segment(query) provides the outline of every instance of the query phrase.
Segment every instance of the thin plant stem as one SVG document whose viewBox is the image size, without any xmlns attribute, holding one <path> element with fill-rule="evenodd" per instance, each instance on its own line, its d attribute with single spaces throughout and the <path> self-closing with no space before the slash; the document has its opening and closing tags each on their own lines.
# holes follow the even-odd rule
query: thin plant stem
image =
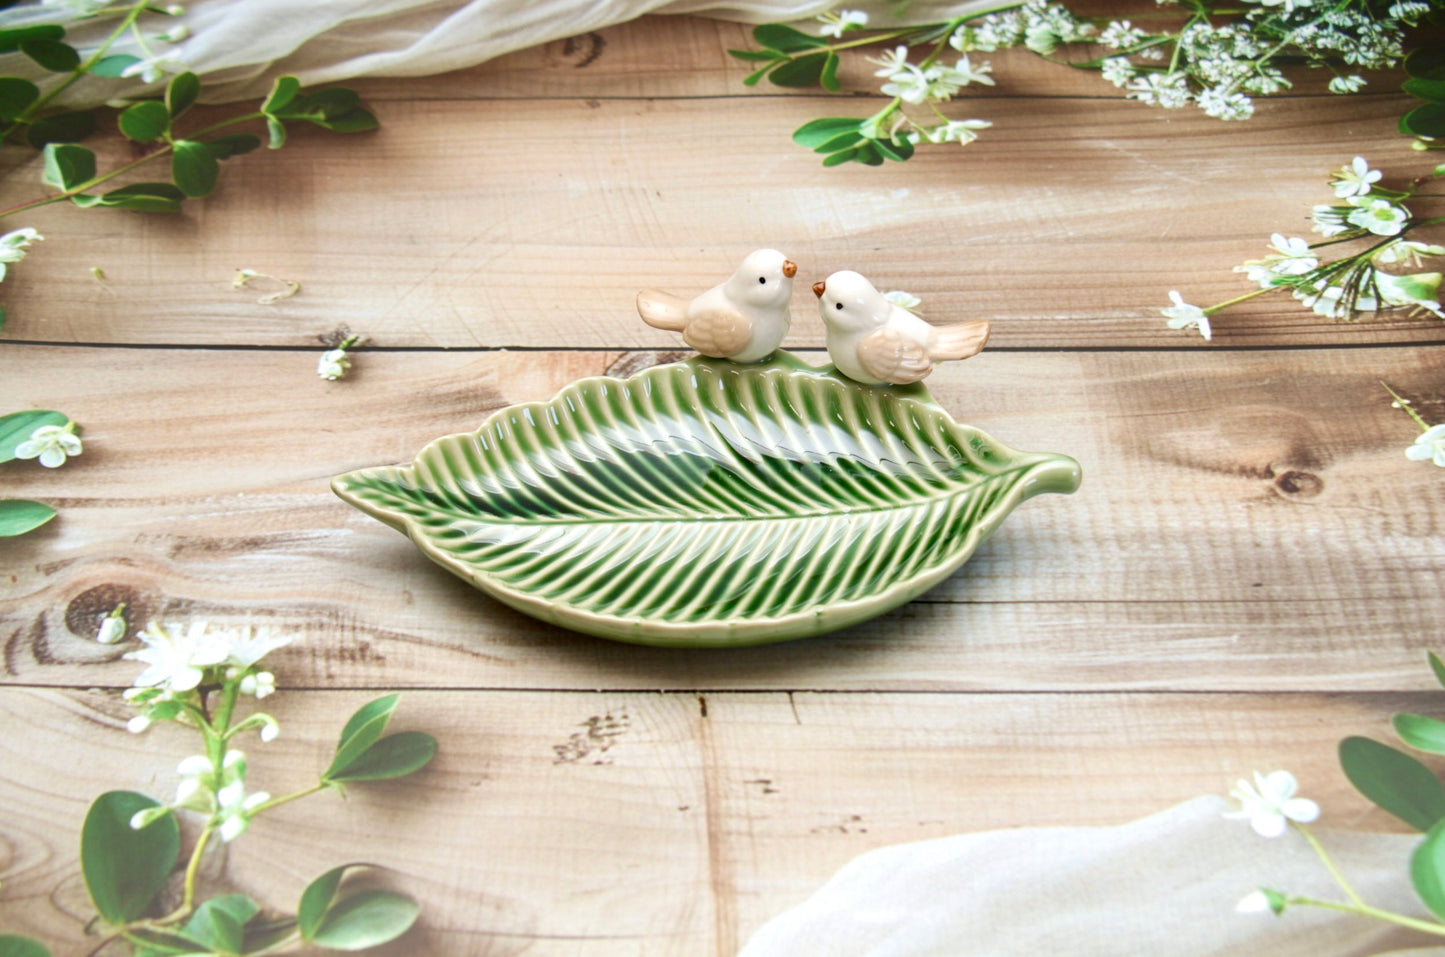
<svg viewBox="0 0 1445 957">
<path fill-rule="evenodd" d="M 1308 842 L 1336 883 L 1354 905 L 1363 908 L 1368 906 L 1342 873 L 1324 846 L 1308 827 L 1297 822 L 1292 822 L 1293 826 Z"/>
<path fill-rule="evenodd" d="M 253 816 L 285 804 L 311 795 L 326 789 L 329 785 L 323 781 L 312 787 L 271 799 L 258 805 L 248 813 Z"/>
<path fill-rule="evenodd" d="M 1408 401 L 1399 395 L 1386 383 L 1382 381 L 1380 383 L 1393 398 L 1398 406 L 1408 414 L 1423 431 L 1428 431 L 1430 427 L 1424 420 L 1410 405 Z"/>
<path fill-rule="evenodd" d="M 1288 897 L 1285 902 L 1290 905 L 1307 906 L 1368 917 L 1436 936 L 1445 936 L 1445 924 L 1423 920 L 1366 905 L 1349 904 L 1303 897 Z"/>
</svg>

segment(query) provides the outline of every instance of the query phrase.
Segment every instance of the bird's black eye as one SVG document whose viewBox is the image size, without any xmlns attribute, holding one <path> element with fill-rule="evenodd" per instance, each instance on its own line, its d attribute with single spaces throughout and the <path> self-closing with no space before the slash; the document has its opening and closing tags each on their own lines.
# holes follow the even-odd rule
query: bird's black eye
<svg viewBox="0 0 1445 957">
<path fill-rule="evenodd" d="M 759 283 L 762 284 L 766 284 L 766 280 L 767 281 L 765 277 L 759 277 Z"/>
<path fill-rule="evenodd" d="M 835 308 L 838 310 L 842 310 L 844 308 L 843 304 L 840 302 L 835 304 Z"/>
</svg>

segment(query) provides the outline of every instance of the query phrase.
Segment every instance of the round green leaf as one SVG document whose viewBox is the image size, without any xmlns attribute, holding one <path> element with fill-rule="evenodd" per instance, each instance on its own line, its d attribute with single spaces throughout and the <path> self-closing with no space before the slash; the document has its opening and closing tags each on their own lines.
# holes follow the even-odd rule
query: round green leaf
<svg viewBox="0 0 1445 957">
<path fill-rule="evenodd" d="M 1412 883 L 1418 895 L 1430 911 L 1438 917 L 1445 918 L 1445 820 L 1433 826 L 1422 843 L 1412 855 L 1410 868 Z"/>
<path fill-rule="evenodd" d="M 172 172 L 175 183 L 187 197 L 198 197 L 207 195 L 215 189 L 219 171 L 218 160 L 205 143 L 189 140 L 178 140 L 174 145 L 172 160 Z"/>
<path fill-rule="evenodd" d="M 1411 95 L 1421 99 L 1439 102 L 1445 101 L 1445 79 L 1425 79 L 1413 78 L 1405 81 L 1402 85 L 1403 90 Z"/>
<path fill-rule="evenodd" d="M 1445 47 L 1436 44 L 1418 48 L 1409 53 L 1404 60 L 1404 70 L 1409 77 L 1428 80 L 1445 80 Z"/>
<path fill-rule="evenodd" d="M 809 35 L 789 26 L 774 23 L 760 25 L 754 28 L 753 33 L 754 40 L 764 47 L 784 53 L 794 53 L 826 46 L 828 42 L 821 38 Z"/>
<path fill-rule="evenodd" d="M 39 98 L 40 92 L 36 85 L 26 80 L 15 77 L 0 77 L 0 120 L 12 121 L 20 116 Z"/>
<path fill-rule="evenodd" d="M 298 904 L 297 915 L 297 926 L 303 940 L 310 941 L 321 924 L 333 902 L 343 876 L 348 869 L 359 865 L 345 864 L 329 870 L 315 879 L 305 888 Z"/>
<path fill-rule="evenodd" d="M 57 41 L 63 39 L 65 32 L 63 27 L 57 24 L 47 24 L 36 26 L 4 30 L 0 30 L 0 53 L 10 52 L 19 49 L 22 43 L 37 40 L 46 40 Z"/>
<path fill-rule="evenodd" d="M 245 936 L 244 926 L 259 912 L 259 906 L 244 894 L 232 894 L 205 901 L 200 904 L 181 930 L 182 936 L 211 950 L 226 953 L 236 953 L 242 950 Z"/>
<path fill-rule="evenodd" d="M 171 114 L 163 103 L 155 100 L 146 100 L 132 104 L 119 115 L 118 124 L 121 132 L 129 139 L 136 142 L 147 143 L 158 139 L 170 129 Z"/>
<path fill-rule="evenodd" d="M 821 118 L 805 124 L 793 133 L 793 140 L 800 145 L 813 149 L 844 135 L 852 135 L 862 140 L 860 128 L 862 121 L 856 118 Z"/>
<path fill-rule="evenodd" d="M 1351 782 L 1364 797 L 1419 831 L 1428 831 L 1445 816 L 1445 788 L 1431 771 L 1415 758 L 1385 744 L 1364 737 L 1350 737 L 1340 741 L 1339 752 L 1341 767 Z"/>
<path fill-rule="evenodd" d="M 136 63 L 140 62 L 140 58 L 129 54 L 117 54 L 104 57 L 91 67 L 89 72 L 93 75 L 102 77 L 115 78 L 120 77 L 125 70 Z"/>
<path fill-rule="evenodd" d="M 315 945 L 330 949 L 352 951 L 375 946 L 394 940 L 410 928 L 419 914 L 418 904 L 409 897 L 381 890 L 367 890 L 342 899 L 329 910 L 310 939 Z"/>
<path fill-rule="evenodd" d="M 137 183 L 108 192 L 98 198 L 101 204 L 117 208 L 148 212 L 179 212 L 185 196 L 178 188 L 169 183 Z"/>
<path fill-rule="evenodd" d="M 43 149 L 44 165 L 41 180 L 64 191 L 83 185 L 96 176 L 96 157 L 91 150 L 77 145 L 61 143 L 49 143 Z"/>
<path fill-rule="evenodd" d="M 1402 713 L 1392 716 L 1392 724 L 1397 733 L 1406 744 L 1418 750 L 1436 754 L 1445 754 L 1445 722 L 1429 717 L 1406 713 Z"/>
<path fill-rule="evenodd" d="M 59 412 L 48 410 L 28 410 L 0 416 L 0 462 L 6 462 L 14 459 L 16 447 L 28 440 L 35 429 L 46 425 L 63 426 L 70 421 L 69 417 Z"/>
<path fill-rule="evenodd" d="M 791 88 L 808 87 L 819 83 L 829 54 L 825 53 L 810 54 L 784 63 L 768 74 L 768 79 L 775 85 Z"/>
<path fill-rule="evenodd" d="M 273 87 L 261 107 L 261 112 L 268 114 L 273 114 L 285 108 L 293 102 L 300 90 L 300 83 L 297 77 L 289 75 L 284 75 L 277 78 L 274 82 Z"/>
<path fill-rule="evenodd" d="M 332 132 L 345 133 L 365 132 L 379 128 L 379 122 L 371 112 L 361 107 L 357 107 L 341 115 L 329 115 L 312 121 L 317 125 Z"/>
<path fill-rule="evenodd" d="M 300 119 L 312 122 L 342 116 L 358 108 L 360 103 L 358 95 L 353 91 L 347 88 L 336 87 L 319 90 L 297 97 L 284 107 L 270 112 L 280 119 Z"/>
<path fill-rule="evenodd" d="M 381 736 L 395 711 L 399 701 L 399 695 L 393 694 L 372 701 L 353 714 L 340 734 L 334 760 L 321 778 L 328 779 L 334 774 L 342 772 L 365 753 Z"/>
<path fill-rule="evenodd" d="M 52 72 L 64 73 L 73 71 L 80 65 L 81 59 L 76 50 L 64 42 L 52 39 L 31 39 L 20 44 L 20 51 L 43 68 Z"/>
<path fill-rule="evenodd" d="M 27 131 L 26 140 L 35 148 L 40 149 L 51 143 L 76 143 L 96 132 L 97 124 L 93 111 L 77 111 L 45 117 L 34 122 Z"/>
<path fill-rule="evenodd" d="M 168 84 L 165 94 L 165 105 L 172 119 L 178 117 L 194 104 L 202 87 L 195 73 L 183 72 L 173 77 Z"/>
<path fill-rule="evenodd" d="M 256 135 L 244 133 L 223 135 L 204 142 L 216 159 L 225 160 L 237 155 L 242 155 L 259 148 L 261 141 Z"/>
<path fill-rule="evenodd" d="M 1401 117 L 1398 124 L 1399 131 L 1407 135 L 1433 137 L 1445 137 L 1445 103 L 1428 102 L 1411 110 Z"/>
<path fill-rule="evenodd" d="M 327 774 L 326 780 L 334 782 L 348 782 L 393 779 L 413 773 L 431 761 L 437 751 L 437 741 L 431 736 L 421 732 L 409 731 L 388 736 L 379 740 L 343 769 Z"/>
<path fill-rule="evenodd" d="M 32 531 L 54 518 L 57 513 L 54 509 L 42 503 L 27 500 L 11 499 L 0 500 L 0 538 L 13 537 Z"/>
<path fill-rule="evenodd" d="M 179 829 L 174 814 L 168 814 L 141 830 L 132 830 L 130 820 L 138 811 L 158 806 L 158 802 L 140 793 L 113 791 L 100 795 L 92 804 L 84 822 L 81 835 L 81 864 L 87 890 L 99 914 L 110 924 L 119 925 L 144 916 L 174 867 L 180 851 Z"/>
<path fill-rule="evenodd" d="M 0 957 L 50 957 L 50 952 L 44 945 L 32 939 L 15 935 L 0 935 Z"/>
</svg>

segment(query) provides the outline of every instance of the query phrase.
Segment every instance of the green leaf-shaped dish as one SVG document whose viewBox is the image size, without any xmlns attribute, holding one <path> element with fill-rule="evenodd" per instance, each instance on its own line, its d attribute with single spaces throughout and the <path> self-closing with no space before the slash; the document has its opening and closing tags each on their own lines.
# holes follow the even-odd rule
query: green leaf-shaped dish
<svg viewBox="0 0 1445 957">
<path fill-rule="evenodd" d="M 448 436 L 428 444 L 410 466 L 364 469 L 339 476 L 331 483 L 338 496 L 406 534 L 429 558 L 503 602 L 542 620 L 596 636 L 636 643 L 698 647 L 756 644 L 820 634 L 874 617 L 920 595 L 956 570 L 1019 502 L 1042 492 L 1073 492 L 1081 481 L 1078 463 L 1064 455 L 1017 452 L 950 418 L 921 387 L 866 387 L 781 352 L 770 362 L 746 366 L 701 357 L 648 370 L 630 379 L 590 378 L 573 383 L 547 402 L 516 405 L 493 414 L 477 432 Z"/>
</svg>

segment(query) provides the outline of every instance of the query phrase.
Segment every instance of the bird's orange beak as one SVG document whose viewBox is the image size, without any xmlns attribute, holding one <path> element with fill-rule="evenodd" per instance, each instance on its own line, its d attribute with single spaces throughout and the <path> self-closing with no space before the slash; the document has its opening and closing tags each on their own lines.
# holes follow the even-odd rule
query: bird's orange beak
<svg viewBox="0 0 1445 957">
<path fill-rule="evenodd" d="M 798 268 L 796 264 L 785 259 L 782 269 L 784 276 L 791 279 L 795 276 Z"/>
<path fill-rule="evenodd" d="M 824 280 L 819 280 L 812 285 L 812 289 L 817 297 L 821 298 L 824 294 L 826 290 L 826 284 Z"/>
</svg>

